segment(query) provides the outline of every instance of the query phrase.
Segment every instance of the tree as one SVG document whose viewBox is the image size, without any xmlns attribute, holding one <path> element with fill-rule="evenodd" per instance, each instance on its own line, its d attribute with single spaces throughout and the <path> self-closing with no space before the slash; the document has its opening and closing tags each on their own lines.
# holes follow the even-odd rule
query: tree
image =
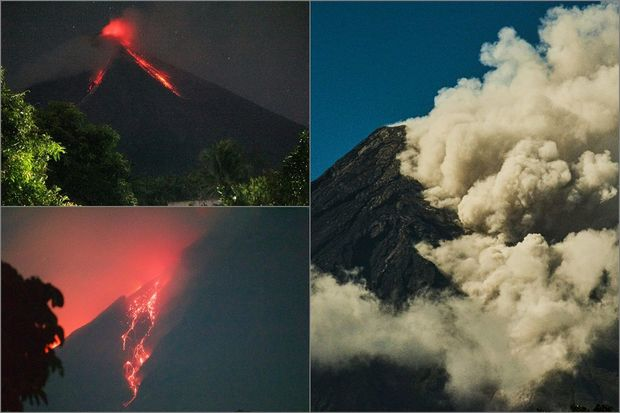
<svg viewBox="0 0 620 413">
<path fill-rule="evenodd" d="M 37 276 L 25 279 L 9 264 L 2 262 L 1 274 L 2 338 L 2 411 L 21 411 L 25 400 L 47 403 L 47 397 L 43 389 L 49 374 L 57 370 L 63 375 L 62 363 L 55 354 L 53 347 L 64 344 L 64 330 L 58 325 L 56 317 L 49 307 L 48 302 L 53 307 L 61 307 L 64 303 L 63 294 L 50 283 L 43 283 Z"/>
<path fill-rule="evenodd" d="M 108 125 L 96 125 L 89 122 L 86 117 L 74 104 L 62 102 L 52 102 L 44 109 L 37 112 L 36 121 L 40 128 L 60 142 L 66 149 L 65 156 L 50 162 L 49 181 L 62 187 L 71 200 L 79 204 L 88 205 L 135 205 L 137 201 L 129 182 L 130 171 L 129 162 L 116 148 L 121 137 Z"/>
<path fill-rule="evenodd" d="M 24 100 L 25 93 L 14 93 L 9 89 L 4 80 L 4 72 L 0 70 L 1 94 L 1 102 L 2 166 L 1 171 L 2 205 L 62 205 L 68 203 L 68 198 L 61 193 L 61 189 L 55 185 L 48 186 L 48 161 L 53 160 L 58 161 L 65 149 L 35 124 L 35 109 Z"/>
<path fill-rule="evenodd" d="M 300 135 L 298 143 L 295 148 L 284 160 L 278 174 L 278 186 L 276 192 L 276 203 L 279 205 L 308 205 L 309 195 L 309 138 L 308 131 L 304 131 Z"/>
<path fill-rule="evenodd" d="M 229 139 L 224 139 L 203 150 L 199 156 L 199 173 L 203 181 L 203 186 L 200 191 L 202 197 L 207 198 L 217 194 L 218 188 L 228 188 L 248 178 L 250 168 L 238 143 Z"/>
<path fill-rule="evenodd" d="M 283 161 L 278 171 L 269 171 L 262 176 L 251 178 L 248 182 L 229 185 L 221 185 L 217 187 L 221 202 L 225 205 L 308 205 L 309 191 L 309 142 L 308 131 L 303 131 L 299 138 L 299 142 L 290 154 Z"/>
</svg>

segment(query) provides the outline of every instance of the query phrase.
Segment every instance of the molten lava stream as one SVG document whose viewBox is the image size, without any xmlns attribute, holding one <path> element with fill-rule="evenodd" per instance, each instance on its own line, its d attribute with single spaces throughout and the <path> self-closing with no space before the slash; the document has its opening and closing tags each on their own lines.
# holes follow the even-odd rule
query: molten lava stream
<svg viewBox="0 0 620 413">
<path fill-rule="evenodd" d="M 87 92 L 90 94 L 92 93 L 98 88 L 102 81 L 106 72 L 106 68 L 102 68 L 104 69 L 99 69 L 89 84 Z"/>
<path fill-rule="evenodd" d="M 125 378 L 132 393 L 131 399 L 122 404 L 125 408 L 134 401 L 137 395 L 141 380 L 139 373 L 142 366 L 150 356 L 151 353 L 145 348 L 145 341 L 150 335 L 156 320 L 156 306 L 160 282 L 156 281 L 153 286 L 148 289 L 134 298 L 130 304 L 128 310 L 129 326 L 127 330 L 121 337 L 123 345 L 123 350 L 130 349 L 130 356 L 124 365 L 124 370 Z"/>
<path fill-rule="evenodd" d="M 143 57 L 128 47 L 125 47 L 125 49 L 134 59 L 138 65 L 152 77 L 177 96 L 181 97 L 180 93 L 176 89 L 174 85 L 171 82 L 168 74 L 156 68 L 149 62 Z"/>
</svg>

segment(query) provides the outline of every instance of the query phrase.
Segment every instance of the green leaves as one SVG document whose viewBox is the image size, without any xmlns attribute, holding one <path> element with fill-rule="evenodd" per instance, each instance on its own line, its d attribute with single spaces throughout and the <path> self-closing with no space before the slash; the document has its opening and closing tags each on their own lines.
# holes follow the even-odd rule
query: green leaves
<svg viewBox="0 0 620 413">
<path fill-rule="evenodd" d="M 224 205 L 281 205 L 285 206 L 308 205 L 309 193 L 309 132 L 305 131 L 300 134 L 298 145 L 283 161 L 279 171 L 270 171 L 261 176 L 251 178 L 248 182 L 229 185 L 218 185 L 218 192 L 220 199 Z"/>
<path fill-rule="evenodd" d="M 85 115 L 73 104 L 62 102 L 51 102 L 48 107 L 37 112 L 35 118 L 39 127 L 59 141 L 66 149 L 66 154 L 60 159 L 53 160 L 50 164 L 49 181 L 63 188 L 65 192 L 75 202 L 86 205 L 135 205 L 137 201 L 129 182 L 130 168 L 129 162 L 116 148 L 121 137 L 109 126 L 89 123 Z"/>
<path fill-rule="evenodd" d="M 47 183 L 48 161 L 53 160 L 58 160 L 65 151 L 63 146 L 52 139 L 49 135 L 42 132 L 36 125 L 34 115 L 35 109 L 24 100 L 25 93 L 14 93 L 6 86 L 3 73 L 0 76 L 2 83 L 2 124 L 1 128 L 2 150 L 2 163 L 1 176 L 3 205 L 64 205 L 68 203 L 68 198 L 62 194 L 60 188 L 53 185 L 48 187 Z"/>
</svg>

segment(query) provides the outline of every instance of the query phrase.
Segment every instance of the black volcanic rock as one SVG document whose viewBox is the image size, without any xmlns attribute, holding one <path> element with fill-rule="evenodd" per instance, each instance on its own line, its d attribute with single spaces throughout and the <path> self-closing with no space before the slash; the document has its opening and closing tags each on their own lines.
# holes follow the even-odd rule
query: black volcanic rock
<svg viewBox="0 0 620 413">
<path fill-rule="evenodd" d="M 295 145 L 303 126 L 270 111 L 221 87 L 164 63 L 151 59 L 156 66 L 166 71 L 183 97 L 176 96 L 143 71 L 125 52 L 121 52 L 111 64 L 100 86 L 92 95 L 86 96 L 91 73 L 86 73 L 33 85 L 26 99 L 39 108 L 51 101 L 67 101 L 77 104 L 91 122 L 108 124 L 121 135 L 119 146 L 131 162 L 133 173 L 158 175 L 172 173 L 185 172 L 195 164 L 200 150 L 219 140 L 229 138 L 239 142 L 249 156 L 275 167 Z"/>
<path fill-rule="evenodd" d="M 434 244 L 443 239 L 452 239 L 463 232 L 456 222 L 456 216 L 450 212 L 432 207 L 423 198 L 421 184 L 402 175 L 396 155 L 405 148 L 405 127 L 385 127 L 377 130 L 312 183 L 312 262 L 322 270 L 330 272 L 342 282 L 351 277 L 351 270 L 357 267 L 361 271 L 355 276 L 365 280 L 367 287 L 383 300 L 400 305 L 417 292 L 430 289 L 443 289 L 450 285 L 449 280 L 431 263 L 421 257 L 414 248 L 415 243 L 425 240 Z"/>
</svg>

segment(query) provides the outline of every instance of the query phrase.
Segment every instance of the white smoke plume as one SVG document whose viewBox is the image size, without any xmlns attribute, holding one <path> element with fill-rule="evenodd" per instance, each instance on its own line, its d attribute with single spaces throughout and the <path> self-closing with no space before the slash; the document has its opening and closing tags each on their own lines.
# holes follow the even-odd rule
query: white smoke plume
<svg viewBox="0 0 620 413">
<path fill-rule="evenodd" d="M 380 357 L 408 366 L 440 364 L 449 372 L 448 390 L 457 402 L 484 396 L 488 405 L 497 408 L 523 406 L 546 376 L 557 371 L 572 372 L 597 339 L 618 321 L 618 238 L 617 233 L 619 73 L 618 69 L 619 5 L 607 3 L 579 8 L 556 8 L 549 10 L 539 31 L 541 43 L 537 48 L 520 39 L 512 28 L 501 29 L 497 43 L 482 45 L 481 62 L 493 68 L 483 79 L 461 79 L 455 87 L 440 90 L 433 110 L 426 116 L 406 120 L 407 148 L 399 156 L 402 173 L 423 183 L 425 199 L 435 206 L 454 209 L 469 234 L 436 246 L 421 242 L 414 247 L 421 256 L 435 264 L 465 295 L 459 296 L 444 294 L 439 300 L 421 296 L 413 298 L 405 310 L 397 312 L 385 305 L 362 285 L 352 283 L 338 284 L 333 277 L 313 268 L 311 306 L 311 344 L 313 364 L 337 368 L 361 357 Z"/>
<path fill-rule="evenodd" d="M 520 38 L 512 27 L 501 29 L 497 43 L 483 45 L 480 57 L 482 63 L 492 68 L 482 79 L 461 79 L 456 86 L 440 90 L 433 109 L 428 115 L 407 120 L 407 149 L 399 155 L 402 173 L 419 181 L 426 187 L 425 198 L 435 206 L 454 208 L 465 227 L 490 234 L 506 233 L 516 240 L 531 231 L 546 231 L 553 221 L 570 214 L 574 218 L 584 214 L 584 207 L 595 212 L 617 195 L 619 82 L 618 60 L 619 36 L 618 4 L 609 3 L 578 9 L 553 8 L 548 12 L 539 31 L 541 43 L 537 48 Z M 586 218 L 585 223 L 573 230 L 588 228 Z"/>
<path fill-rule="evenodd" d="M 466 293 L 465 297 L 445 296 L 439 301 L 417 296 L 405 311 L 397 313 L 383 307 L 378 299 L 363 286 L 350 283 L 340 285 L 329 275 L 313 270 L 311 305 L 311 340 L 313 361 L 321 365 L 342 366 L 357 357 L 381 357 L 409 366 L 440 364 L 446 368 L 450 378 L 448 389 L 457 400 L 466 400 L 486 388 L 494 389 L 492 397 L 496 403 L 505 402 L 514 407 L 526 401 L 530 391 L 552 371 L 571 371 L 582 356 L 588 352 L 597 336 L 617 321 L 618 303 L 618 246 L 616 233 L 611 230 L 587 230 L 567 236 L 561 243 L 549 245 L 542 236 L 531 234 L 515 246 L 507 246 L 497 237 L 475 234 L 442 243 L 437 249 L 423 243 L 416 246 L 421 255 L 433 262 Z"/>
</svg>

